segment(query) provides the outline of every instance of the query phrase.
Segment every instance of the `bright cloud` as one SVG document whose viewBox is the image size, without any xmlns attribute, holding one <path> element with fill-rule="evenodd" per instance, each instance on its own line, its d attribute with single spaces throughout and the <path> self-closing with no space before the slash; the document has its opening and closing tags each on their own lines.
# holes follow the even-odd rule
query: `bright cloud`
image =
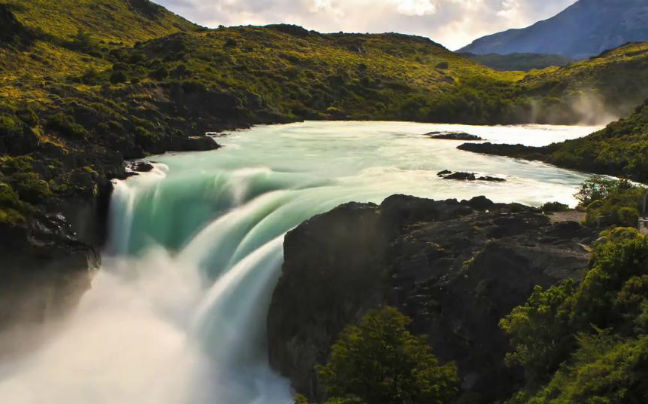
<svg viewBox="0 0 648 404">
<path fill-rule="evenodd" d="M 274 23 L 287 23 L 296 24 L 323 32 L 397 32 L 427 36 L 451 49 L 456 49 L 481 36 L 506 29 L 523 27 L 541 19 L 549 18 L 576 1 L 574 0 L 348 0 L 154 0 L 183 16 L 202 25 L 213 27 L 220 25 L 260 25 Z"/>
</svg>

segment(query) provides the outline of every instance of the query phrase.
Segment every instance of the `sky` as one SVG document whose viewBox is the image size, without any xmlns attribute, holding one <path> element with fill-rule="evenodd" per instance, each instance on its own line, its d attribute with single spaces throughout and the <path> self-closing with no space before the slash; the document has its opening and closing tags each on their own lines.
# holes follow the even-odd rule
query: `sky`
<svg viewBox="0 0 648 404">
<path fill-rule="evenodd" d="M 575 0 L 154 0 L 187 19 L 208 27 L 239 25 L 263 25 L 275 23 L 292 23 L 322 32 L 396 32 L 426 36 L 452 50 L 458 49 L 479 37 L 511 28 L 525 27 L 539 20 L 549 18 L 575 2 Z"/>
</svg>

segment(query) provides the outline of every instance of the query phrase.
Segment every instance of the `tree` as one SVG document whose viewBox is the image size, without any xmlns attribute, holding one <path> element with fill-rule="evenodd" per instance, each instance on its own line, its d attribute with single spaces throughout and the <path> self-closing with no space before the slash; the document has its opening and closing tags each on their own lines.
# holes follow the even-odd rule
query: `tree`
<svg viewBox="0 0 648 404">
<path fill-rule="evenodd" d="M 333 346 L 331 355 L 327 364 L 317 368 L 320 377 L 326 386 L 332 402 L 407 403 L 423 402 L 428 403 L 443 403 L 452 400 L 458 392 L 458 380 L 456 366 L 452 363 L 441 366 L 424 337 L 412 335 L 407 329 L 410 319 L 394 308 L 388 307 L 368 313 L 358 326 L 349 326 L 343 330 L 338 340 Z"/>
</svg>

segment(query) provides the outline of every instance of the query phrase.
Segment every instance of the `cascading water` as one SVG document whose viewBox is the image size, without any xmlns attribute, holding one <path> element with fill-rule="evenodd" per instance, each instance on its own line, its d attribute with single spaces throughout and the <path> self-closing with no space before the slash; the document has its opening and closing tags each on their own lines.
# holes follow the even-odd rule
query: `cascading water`
<svg viewBox="0 0 648 404">
<path fill-rule="evenodd" d="M 116 183 L 111 206 L 111 234 L 102 268 L 77 309 L 42 348 L 17 362 L 0 363 L 0 402 L 124 403 L 289 402 L 292 394 L 288 383 L 269 369 L 265 344 L 266 315 L 273 288 L 280 274 L 283 235 L 304 220 L 347 201 L 378 202 L 395 192 L 435 198 L 467 198 L 483 194 L 499 202 L 538 204 L 548 201 L 574 202 L 572 195 L 585 176 L 539 163 L 472 154 L 455 150 L 458 142 L 432 140 L 420 134 L 435 130 L 465 131 L 492 141 L 538 145 L 588 134 L 596 128 L 572 127 L 480 127 L 403 123 L 311 123 L 259 127 L 220 139 L 226 147 L 219 151 L 158 156 L 155 171 Z M 506 183 L 457 182 L 440 179 L 436 173 L 442 169 L 506 176 Z"/>
</svg>

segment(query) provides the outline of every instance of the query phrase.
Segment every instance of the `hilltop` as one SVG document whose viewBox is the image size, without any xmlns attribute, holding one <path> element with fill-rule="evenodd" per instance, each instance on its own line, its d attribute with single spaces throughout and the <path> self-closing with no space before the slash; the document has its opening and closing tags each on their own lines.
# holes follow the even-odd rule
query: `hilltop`
<svg viewBox="0 0 648 404">
<path fill-rule="evenodd" d="M 642 0 L 580 0 L 552 18 L 538 22 L 527 28 L 509 30 L 480 38 L 459 51 L 481 54 L 495 53 L 499 54 L 528 53 L 556 54 L 576 59 L 584 59 L 629 42 L 648 40 L 648 4 Z"/>
</svg>

